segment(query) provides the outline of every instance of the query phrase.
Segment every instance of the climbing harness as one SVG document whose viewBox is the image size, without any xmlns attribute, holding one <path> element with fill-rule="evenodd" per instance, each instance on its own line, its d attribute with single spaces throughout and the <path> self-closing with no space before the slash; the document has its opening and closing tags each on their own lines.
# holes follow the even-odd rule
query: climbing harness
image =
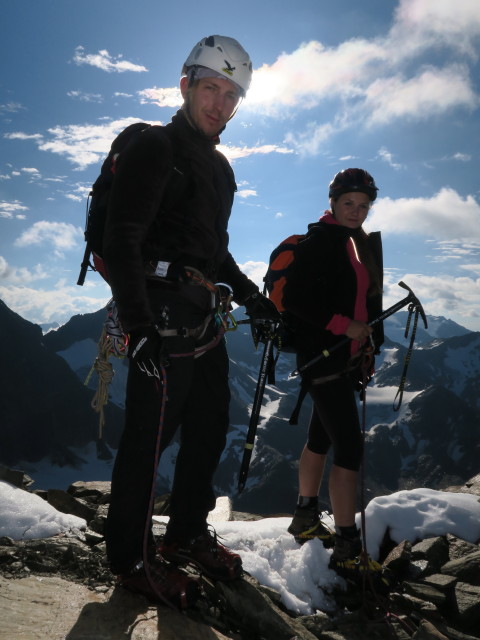
<svg viewBox="0 0 480 640">
<path fill-rule="evenodd" d="M 187 338 L 193 338 L 198 342 L 203 338 L 209 326 L 213 323 L 215 327 L 215 336 L 205 344 L 197 346 L 191 351 L 180 353 L 169 353 L 161 364 L 168 366 L 168 358 L 191 357 L 197 358 L 219 344 L 225 333 L 236 329 L 236 323 L 231 312 L 231 302 L 233 298 L 233 290 L 227 283 L 214 283 L 205 278 L 201 272 L 191 267 L 185 267 L 185 272 L 189 278 L 189 284 L 205 287 L 211 294 L 211 311 L 200 325 L 194 328 L 181 327 L 170 329 L 160 328 L 168 322 L 168 315 L 165 310 L 158 322 L 158 331 L 161 338 L 177 336 Z M 97 389 L 91 402 L 91 406 L 95 412 L 99 414 L 99 440 L 103 439 L 105 420 L 104 409 L 108 402 L 108 391 L 114 375 L 114 370 L 109 358 L 113 356 L 122 359 L 128 355 L 129 335 L 124 332 L 121 326 L 115 301 L 111 299 L 106 306 L 107 314 L 98 344 L 98 353 L 92 366 L 85 380 L 84 385 L 88 385 L 94 372 L 98 374 L 98 382 Z M 151 361 L 148 366 L 144 363 L 138 363 L 140 370 L 148 376 L 161 380 L 161 374 L 156 363 Z"/>
</svg>

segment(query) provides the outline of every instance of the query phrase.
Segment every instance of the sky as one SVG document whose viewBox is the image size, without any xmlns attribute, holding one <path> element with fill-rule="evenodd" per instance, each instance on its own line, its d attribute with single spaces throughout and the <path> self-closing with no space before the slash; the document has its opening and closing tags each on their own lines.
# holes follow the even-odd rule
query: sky
<svg viewBox="0 0 480 640">
<path fill-rule="evenodd" d="M 274 588 L 280 595 L 282 603 L 291 611 L 308 616 L 318 610 L 329 612 L 335 608 L 329 593 L 334 586 L 343 586 L 345 581 L 327 567 L 332 551 L 325 549 L 319 540 L 312 540 L 301 546 L 286 531 L 291 519 L 282 517 L 250 521 L 232 521 L 228 498 L 218 498 L 216 508 L 209 514 L 209 522 L 215 529 L 225 545 L 241 555 L 244 569 L 264 585 Z M 365 512 L 367 549 L 372 558 L 378 558 L 378 548 L 389 526 L 391 539 L 398 543 L 408 539 L 412 543 L 430 536 L 440 536 L 449 533 L 475 544 L 480 537 L 480 505 L 476 496 L 465 493 L 453 493 L 421 488 L 375 498 L 368 504 Z M 38 496 L 16 487 L 4 481 L 0 481 L 0 537 L 7 536 L 15 540 L 45 538 L 73 529 L 84 529 L 87 523 L 80 518 L 59 512 Z M 329 514 L 323 514 L 324 523 L 333 526 Z M 168 518 L 159 515 L 154 521 L 166 523 Z M 357 526 L 360 526 L 360 514 L 357 514 Z"/>
<path fill-rule="evenodd" d="M 38 324 L 64 323 L 74 314 L 96 311 L 109 300 L 110 290 L 97 273 L 89 273 L 84 287 L 75 285 L 84 251 L 83 233 L 87 195 L 114 136 L 128 124 L 139 120 L 166 124 L 182 103 L 178 89 L 181 67 L 191 49 L 204 36 L 218 34 L 235 37 L 251 55 L 254 71 L 251 90 L 222 135 L 220 148 L 233 164 L 238 188 L 230 222 L 230 250 L 244 271 L 260 285 L 271 251 L 285 236 L 302 232 L 328 208 L 328 184 L 340 169 L 359 166 L 372 173 L 380 194 L 365 226 L 368 231 L 381 230 L 384 245 L 385 309 L 406 294 L 396 285 L 401 279 L 412 288 L 429 315 L 449 317 L 470 330 L 480 331 L 480 184 L 479 180 L 480 98 L 480 7 L 471 0 L 297 0 L 247 0 L 233 6 L 211 0 L 164 3 L 156 0 L 138 0 L 134 6 L 126 0 L 19 0 L 3 3 L 0 31 L 0 299 L 23 317 Z"/>
</svg>

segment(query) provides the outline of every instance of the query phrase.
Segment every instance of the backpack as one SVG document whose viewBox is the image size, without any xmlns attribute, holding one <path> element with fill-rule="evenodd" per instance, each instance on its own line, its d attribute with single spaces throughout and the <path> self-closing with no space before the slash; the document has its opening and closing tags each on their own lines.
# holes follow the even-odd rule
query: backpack
<svg viewBox="0 0 480 640">
<path fill-rule="evenodd" d="M 120 153 L 134 140 L 138 138 L 140 134 L 151 126 L 143 121 L 127 126 L 113 141 L 109 152 L 102 165 L 100 173 L 93 185 L 88 197 L 86 207 L 86 220 L 84 234 L 86 246 L 77 285 L 83 286 L 88 268 L 98 272 L 108 283 L 108 278 L 102 255 L 103 236 L 109 199 L 110 190 L 112 185 L 115 172 L 115 163 Z"/>
<path fill-rule="evenodd" d="M 279 350 L 289 353 L 297 352 L 293 346 L 293 331 L 289 324 L 288 314 L 283 304 L 283 291 L 286 281 L 287 270 L 294 259 L 294 252 L 297 244 L 305 238 L 305 234 L 293 234 L 282 241 L 272 252 L 269 259 L 269 264 L 264 279 L 264 288 L 263 293 L 269 297 L 274 303 L 278 310 L 282 315 L 282 323 L 278 330 L 277 339 Z"/>
<path fill-rule="evenodd" d="M 294 251 L 299 241 L 305 238 L 305 234 L 294 234 L 283 240 L 274 250 L 270 255 L 269 264 L 264 280 L 264 294 L 268 293 L 268 297 L 273 301 L 279 312 L 284 312 L 285 308 L 283 305 L 283 291 L 286 281 L 286 275 L 287 269 L 294 259 Z"/>
</svg>

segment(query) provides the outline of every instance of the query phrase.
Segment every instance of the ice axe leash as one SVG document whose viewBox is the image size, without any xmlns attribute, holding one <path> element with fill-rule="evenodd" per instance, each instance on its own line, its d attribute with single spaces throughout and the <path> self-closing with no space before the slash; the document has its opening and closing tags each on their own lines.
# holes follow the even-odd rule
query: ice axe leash
<svg viewBox="0 0 480 640">
<path fill-rule="evenodd" d="M 401 280 L 398 285 L 409 292 L 407 296 L 381 313 L 380 315 L 369 322 L 368 326 L 374 326 L 408 305 L 409 314 L 405 331 L 405 337 L 408 337 L 409 330 L 413 313 L 415 313 L 410 343 L 405 360 L 404 368 L 402 374 L 400 385 L 395 398 L 399 397 L 397 404 L 394 403 L 394 410 L 397 411 L 401 405 L 408 366 L 413 348 L 418 320 L 419 315 L 421 316 L 426 330 L 428 327 L 426 316 L 422 305 L 410 287 Z M 318 362 L 328 357 L 334 352 L 349 342 L 350 338 L 347 337 L 341 340 L 328 350 L 324 350 L 317 356 L 302 366 L 291 372 L 290 377 L 294 377 L 299 375 Z"/>
<path fill-rule="evenodd" d="M 245 486 L 248 474 L 259 418 L 267 378 L 273 363 L 273 349 L 275 342 L 278 323 L 272 322 L 266 331 L 266 339 L 259 372 L 246 439 L 242 461 L 239 474 L 238 487 L 238 493 L 242 492 Z"/>
</svg>

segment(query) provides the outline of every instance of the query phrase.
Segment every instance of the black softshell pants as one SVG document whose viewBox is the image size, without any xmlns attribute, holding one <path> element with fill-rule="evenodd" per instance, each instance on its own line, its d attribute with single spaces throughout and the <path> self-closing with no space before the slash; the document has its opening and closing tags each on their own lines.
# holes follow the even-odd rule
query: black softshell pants
<svg viewBox="0 0 480 640">
<path fill-rule="evenodd" d="M 114 573 L 123 573 L 131 569 L 143 556 L 145 548 L 145 531 L 151 543 L 150 503 L 154 492 L 157 456 L 168 446 L 176 431 L 180 427 L 180 447 L 177 455 L 172 489 L 167 538 L 181 543 L 205 532 L 207 514 L 215 505 L 215 497 L 212 486 L 213 477 L 225 445 L 229 421 L 228 358 L 224 340 L 197 359 L 192 356 L 176 357 L 180 354 L 192 352 L 197 343 L 191 338 L 174 337 L 165 339 L 166 350 L 171 354 L 166 372 L 166 385 L 161 385 L 156 378 L 150 378 L 140 371 L 135 363 L 130 364 L 126 396 L 125 425 L 112 473 L 111 499 L 106 527 L 107 556 Z M 170 316 L 177 325 L 183 320 L 195 327 L 205 315 L 187 302 L 178 300 L 169 305 Z M 165 415 L 161 417 L 162 395 L 166 392 Z M 202 341 L 207 342 L 212 339 L 214 332 L 212 327 Z M 159 429 L 161 432 L 161 446 L 158 450 Z"/>
</svg>

